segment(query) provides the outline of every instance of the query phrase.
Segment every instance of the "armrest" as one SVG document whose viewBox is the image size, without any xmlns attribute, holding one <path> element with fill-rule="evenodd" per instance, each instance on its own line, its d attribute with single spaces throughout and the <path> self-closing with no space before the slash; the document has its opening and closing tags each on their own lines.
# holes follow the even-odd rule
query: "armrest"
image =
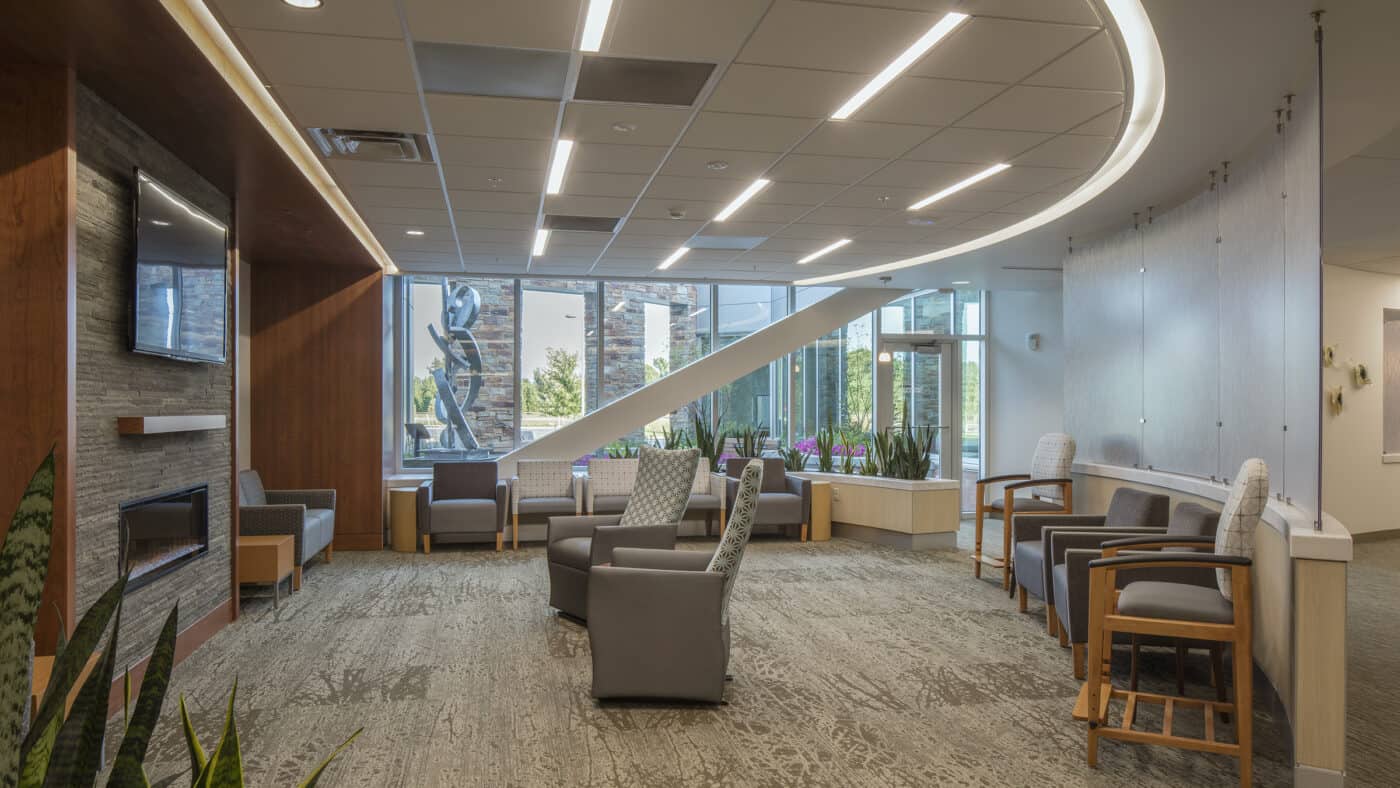
<svg viewBox="0 0 1400 788">
<path fill-rule="evenodd" d="M 584 514 L 592 514 L 594 511 L 594 502 L 595 494 L 594 485 L 591 477 L 586 476 L 582 478 L 582 496 L 583 500 L 582 509 Z"/>
<path fill-rule="evenodd" d="M 981 478 L 976 481 L 976 485 L 982 485 L 1007 481 L 1029 479 L 1031 478 L 1029 474 L 1004 474 L 995 476 Z"/>
<path fill-rule="evenodd" d="M 574 473 L 571 497 L 575 500 L 575 514 L 579 515 L 583 514 L 582 503 L 582 490 L 584 477 Z"/>
<path fill-rule="evenodd" d="M 1209 553 L 1155 552 L 1134 553 L 1100 558 L 1090 562 L 1089 569 L 1112 569 L 1123 570 L 1137 567 L 1148 568 L 1155 566 L 1169 566 L 1198 567 L 1228 569 L 1236 567 L 1248 567 L 1252 565 L 1252 560 L 1246 557 Z"/>
<path fill-rule="evenodd" d="M 1012 519 L 1013 543 L 1040 539 L 1043 529 L 1049 527 L 1070 527 L 1078 529 L 1104 526 L 1107 517 L 1100 515 L 1054 514 L 1015 514 Z"/>
<path fill-rule="evenodd" d="M 1163 531 L 1163 536 L 1155 537 L 1137 537 L 1111 540 L 1104 542 L 1103 546 L 1105 555 L 1110 557 L 1116 555 L 1118 551 L 1127 548 L 1139 551 L 1158 550 L 1169 548 L 1193 548 L 1210 547 L 1213 551 L 1215 543 L 1214 537 L 1200 536 L 1175 536 L 1167 537 Z"/>
<path fill-rule="evenodd" d="M 684 550 L 650 549 L 630 547 L 616 547 L 612 556 L 612 565 L 616 567 L 671 570 L 676 571 L 706 571 L 713 555 L 707 551 Z"/>
<path fill-rule="evenodd" d="M 1045 548 L 1045 562 L 1049 567 L 1064 561 L 1064 555 L 1067 550 L 1081 549 L 1092 550 L 1102 555 L 1104 544 L 1117 539 L 1127 540 L 1134 537 L 1150 539 L 1161 539 L 1165 532 L 1163 528 L 1152 529 L 1148 528 L 1137 529 L 1115 528 L 1106 531 L 1101 529 L 1077 530 L 1056 528 L 1045 531 L 1042 537 Z"/>
<path fill-rule="evenodd" d="M 599 526 L 615 526 L 620 520 L 621 514 L 611 515 L 589 516 L 553 516 L 548 518 L 547 533 L 547 545 L 563 539 L 577 537 L 592 537 Z"/>
<path fill-rule="evenodd" d="M 303 558 L 303 534 L 306 506 L 299 504 L 278 504 L 280 505 L 239 506 L 239 531 L 241 535 L 290 535 L 294 537 L 294 551 L 297 565 L 301 565 Z"/>
<path fill-rule="evenodd" d="M 430 479 L 422 483 L 418 488 L 416 494 L 416 520 L 417 534 L 421 535 L 431 533 L 430 524 L 433 481 Z"/>
<path fill-rule="evenodd" d="M 731 502 L 737 499 L 737 489 L 739 480 L 732 477 L 724 476 L 726 491 L 726 500 Z"/>
<path fill-rule="evenodd" d="M 504 480 L 498 480 L 495 484 L 494 495 L 496 506 L 497 531 L 504 534 L 505 524 L 507 519 L 506 514 L 509 507 L 510 488 L 508 482 Z"/>
<path fill-rule="evenodd" d="M 510 498 L 510 507 L 512 515 L 518 515 L 519 493 L 519 477 L 517 475 L 511 477 L 509 484 Z"/>
<path fill-rule="evenodd" d="M 1011 491 L 1041 486 L 1046 486 L 1053 485 L 1062 487 L 1072 484 L 1072 479 L 1066 478 L 1049 478 L 1045 479 L 1029 479 L 1029 480 L 1006 485 L 1003 489 L 1005 491 Z"/>
<path fill-rule="evenodd" d="M 269 504 L 273 505 L 288 504 L 300 504 L 309 509 L 335 509 L 336 493 L 335 489 L 308 489 L 306 490 L 269 490 L 265 493 Z"/>
<path fill-rule="evenodd" d="M 802 500 L 802 522 L 810 524 L 811 518 L 811 480 L 793 476 L 785 476 L 786 485 L 789 492 L 799 495 Z"/>
<path fill-rule="evenodd" d="M 674 549 L 677 536 L 677 524 L 664 525 L 628 526 L 613 525 L 599 526 L 594 529 L 591 547 L 590 564 L 595 565 L 609 563 L 613 560 L 612 554 L 615 547 L 651 548 L 665 550 Z"/>
<path fill-rule="evenodd" d="M 726 510 L 726 501 L 729 500 L 727 494 L 727 483 L 726 478 L 722 474 L 710 473 L 710 493 L 718 498 L 721 511 Z"/>
</svg>

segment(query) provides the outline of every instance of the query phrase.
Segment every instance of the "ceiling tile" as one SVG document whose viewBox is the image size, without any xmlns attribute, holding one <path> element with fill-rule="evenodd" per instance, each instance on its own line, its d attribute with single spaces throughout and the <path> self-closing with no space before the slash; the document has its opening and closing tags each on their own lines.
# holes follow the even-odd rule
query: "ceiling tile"
<svg viewBox="0 0 1400 788">
<path fill-rule="evenodd" d="M 454 165 L 444 165 L 443 170 L 449 189 L 490 190 L 505 192 L 528 193 L 538 194 L 543 188 L 545 175 L 544 170 L 516 169 Z"/>
<path fill-rule="evenodd" d="M 664 175 L 713 178 L 718 177 L 749 180 L 763 175 L 778 157 L 771 153 L 692 148 L 681 147 L 673 150 L 660 171 Z M 710 163 L 724 163 L 724 167 L 720 169 L 711 169 Z"/>
<path fill-rule="evenodd" d="M 789 155 L 771 169 L 770 175 L 774 180 L 813 183 L 830 183 L 848 185 L 859 181 L 884 165 L 885 159 L 805 155 Z"/>
<path fill-rule="evenodd" d="M 1079 170 L 1051 167 L 1026 166 L 1018 164 L 970 187 L 970 190 L 985 190 L 1030 193 L 1040 192 L 1054 185 L 1079 175 Z"/>
<path fill-rule="evenodd" d="M 520 139 L 553 140 L 559 104 L 553 101 L 444 94 L 426 94 L 426 101 L 435 134 Z"/>
<path fill-rule="evenodd" d="M 541 169 L 547 166 L 551 146 L 548 141 L 525 140 L 473 137 L 437 134 L 436 139 L 439 157 L 444 165 L 459 164 L 478 166 L 491 166 L 518 169 Z"/>
<path fill-rule="evenodd" d="M 693 220 L 689 219 L 677 220 L 629 219 L 619 233 L 619 238 L 641 236 L 659 236 L 683 240 L 690 237 L 705 224 L 705 220 Z"/>
<path fill-rule="evenodd" d="M 469 228 L 459 228 L 459 236 L 464 243 L 525 244 L 533 239 L 533 228 L 529 230 L 512 230 Z"/>
<path fill-rule="evenodd" d="M 351 36 L 390 38 L 402 39 L 402 30 L 393 4 L 377 0 L 338 0 L 310 13 L 303 9 L 298 9 L 281 2 L 249 2 L 245 0 L 215 0 L 214 5 L 228 27 Z"/>
<path fill-rule="evenodd" d="M 935 79 L 905 75 L 896 80 L 856 114 L 861 120 L 934 126 L 951 124 L 1003 90 L 1006 86 L 990 83 Z"/>
<path fill-rule="evenodd" d="M 774 238 L 801 242 L 793 245 L 793 251 L 811 251 L 811 241 L 829 241 L 845 237 L 854 237 L 866 225 L 860 224 L 818 224 L 796 223 L 790 225 L 775 233 Z"/>
<path fill-rule="evenodd" d="M 1000 210 L 1004 212 L 1026 215 L 1038 213 L 1063 199 L 1064 195 L 1059 194 L 1041 193 L 1030 195 L 1004 206 Z"/>
<path fill-rule="evenodd" d="M 608 55 L 714 62 L 723 62 L 732 58 L 763 14 L 770 0 L 706 0 L 702 3 L 691 0 L 636 0 L 615 4 L 601 52 Z"/>
<path fill-rule="evenodd" d="M 646 176 L 630 174 L 619 174 L 580 172 L 573 172 L 567 176 L 565 193 L 573 195 L 634 198 L 642 192 L 647 180 Z"/>
<path fill-rule="evenodd" d="M 532 49 L 570 50 L 573 46 L 575 27 L 579 17 L 579 0 L 473 0 L 465 3 L 440 0 L 403 0 L 409 28 L 415 40 Z"/>
<path fill-rule="evenodd" d="M 928 30 L 940 17 L 914 12 L 792 0 L 777 0 L 754 31 L 737 58 L 738 62 L 765 65 L 847 72 L 865 75 L 874 75 Z"/>
<path fill-rule="evenodd" d="M 1077 189 L 1088 179 L 1089 175 L 1085 175 L 1062 182 L 1044 190 L 1046 194 L 1067 195 Z"/>
<path fill-rule="evenodd" d="M 446 209 L 441 189 L 361 186 L 351 186 L 346 189 L 349 196 L 360 206 L 371 206 Z"/>
<path fill-rule="evenodd" d="M 348 185 L 360 185 L 433 189 L 441 186 L 436 165 L 426 163 L 401 163 L 373 162 L 332 159 L 324 162 L 339 181 Z"/>
<path fill-rule="evenodd" d="M 456 210 L 453 212 L 455 223 L 460 231 L 466 228 L 506 230 L 527 230 L 536 228 L 536 214 Z"/>
<path fill-rule="evenodd" d="M 632 207 L 633 199 L 629 198 L 589 196 L 577 196 L 560 194 L 546 197 L 545 210 L 547 214 L 574 216 L 621 217 Z"/>
<path fill-rule="evenodd" d="M 416 227 L 436 227 L 449 228 L 451 224 L 446 208 L 434 209 L 427 209 L 379 206 L 364 206 L 360 212 L 367 222 L 376 223 L 406 225 Z"/>
<path fill-rule="evenodd" d="M 844 121 L 827 121 L 820 126 L 795 149 L 795 153 L 823 155 L 892 158 L 900 156 L 935 132 L 937 128 L 925 126 L 887 124 L 848 120 Z"/>
<path fill-rule="evenodd" d="M 769 236 L 782 229 L 787 224 L 782 222 L 771 222 L 737 221 L 732 219 L 724 222 L 712 222 L 705 226 L 701 234 L 705 236 L 740 237 L 747 237 L 752 238 Z"/>
<path fill-rule="evenodd" d="M 928 190 L 921 188 L 906 188 L 887 186 L 875 186 L 859 185 L 850 187 L 834 197 L 825 204 L 829 206 L 837 206 L 867 208 L 902 208 L 926 195 Z"/>
<path fill-rule="evenodd" d="M 571 101 L 566 106 L 561 136 L 580 142 L 637 145 L 669 147 L 674 143 L 690 114 L 688 108 L 639 106 Z M 633 127 L 631 131 L 619 131 L 614 128 L 615 123 Z"/>
<path fill-rule="evenodd" d="M 747 114 L 735 114 L 705 111 L 698 114 L 682 140 L 685 146 L 731 150 L 785 152 L 814 127 L 813 119 Z"/>
<path fill-rule="evenodd" d="M 273 90 L 296 125 L 304 129 L 314 127 L 425 133 L 426 128 L 417 96 L 411 93 L 357 91 L 284 85 Z"/>
<path fill-rule="evenodd" d="M 573 172 L 590 172 L 649 175 L 653 173 L 661 162 L 667 151 L 664 147 L 583 143 L 575 146 L 569 168 Z M 564 188 L 568 188 L 567 177 Z"/>
<path fill-rule="evenodd" d="M 456 253 L 457 245 L 450 227 L 442 227 L 381 223 L 370 223 L 371 228 L 376 236 L 386 248 L 393 249 Z M 418 230 L 423 232 L 423 236 L 407 236 L 406 230 Z"/>
<path fill-rule="evenodd" d="M 958 225 L 958 230 L 968 230 L 990 232 L 1002 229 L 1025 219 L 1023 214 L 989 212 Z"/>
<path fill-rule="evenodd" d="M 1088 25 L 1102 24 L 1092 2 L 1088 0 L 972 0 L 961 5 L 967 13 L 983 16 L 994 16 Z"/>
<path fill-rule="evenodd" d="M 966 189 L 951 195 L 917 213 L 936 215 L 939 211 L 960 212 L 973 212 L 978 213 L 997 210 L 1026 196 L 1024 193 L 1003 191 Z"/>
<path fill-rule="evenodd" d="M 474 243 L 464 241 L 461 248 L 462 255 L 512 256 L 522 254 L 529 248 L 525 242 L 514 244 L 488 243 Z"/>
<path fill-rule="evenodd" d="M 1027 84 L 1097 90 L 1124 91 L 1124 76 L 1118 53 L 1107 31 L 1101 31 L 1088 40 L 1025 80 Z"/>
<path fill-rule="evenodd" d="M 907 226 L 903 227 L 889 226 L 874 226 L 863 230 L 856 237 L 856 241 L 876 241 L 911 244 L 925 242 L 930 233 L 930 228 Z"/>
<path fill-rule="evenodd" d="M 929 162 L 901 160 L 889 164 L 863 182 L 864 186 L 892 186 L 935 191 L 977 173 L 981 168 L 976 165 L 939 162 Z"/>
<path fill-rule="evenodd" d="M 1117 137 L 1122 122 L 1124 106 L 1120 104 L 1072 129 L 1070 133 L 1087 135 Z"/>
<path fill-rule="evenodd" d="M 536 214 L 539 208 L 539 194 L 493 191 L 453 190 L 449 193 L 453 210 L 481 211 Z"/>
<path fill-rule="evenodd" d="M 1081 135 L 1062 135 L 1054 138 L 1015 159 L 1013 163 L 1017 165 L 1035 165 L 1081 169 L 1095 168 L 1105 159 L 1113 144 L 1113 138 Z"/>
<path fill-rule="evenodd" d="M 1015 155 L 1049 139 L 1053 136 L 1045 133 L 953 128 L 949 128 L 942 131 L 907 155 L 907 158 L 916 160 L 989 164 L 1010 161 Z"/>
<path fill-rule="evenodd" d="M 888 208 L 849 207 L 827 205 L 817 208 L 802 218 L 801 223 L 808 224 L 840 225 L 855 226 L 867 226 L 875 224 L 887 217 L 893 207 Z"/>
<path fill-rule="evenodd" d="M 1085 40 L 1095 32 L 1095 28 L 982 17 L 973 17 L 933 50 L 910 70 L 912 74 L 923 76 L 1011 83 L 1019 81 Z"/>
<path fill-rule="evenodd" d="M 731 179 L 703 178 L 687 178 L 671 176 L 656 176 L 646 194 L 647 199 L 707 201 L 726 204 L 739 195 L 747 185 L 747 181 Z"/>
<path fill-rule="evenodd" d="M 415 93 L 417 88 L 410 65 L 407 47 L 403 40 L 358 38 L 262 30 L 239 30 L 238 34 L 252 60 L 267 80 L 276 85 L 295 85 L 369 91 Z"/>
<path fill-rule="evenodd" d="M 1121 103 L 1122 95 L 1118 93 L 1024 86 L 1016 86 L 981 107 L 962 120 L 957 125 L 970 128 L 999 129 L 1059 133 L 1078 125 Z"/>
<path fill-rule="evenodd" d="M 754 204 L 775 204 L 805 206 L 815 206 L 827 201 L 843 190 L 843 185 L 828 183 L 806 183 L 778 181 L 771 184 L 753 199 Z"/>
<path fill-rule="evenodd" d="M 765 113 L 796 117 L 816 118 L 829 116 L 865 81 L 865 77 L 858 75 L 741 64 L 735 64 L 728 69 L 706 104 L 706 109 L 715 111 L 760 114 Z"/>
</svg>

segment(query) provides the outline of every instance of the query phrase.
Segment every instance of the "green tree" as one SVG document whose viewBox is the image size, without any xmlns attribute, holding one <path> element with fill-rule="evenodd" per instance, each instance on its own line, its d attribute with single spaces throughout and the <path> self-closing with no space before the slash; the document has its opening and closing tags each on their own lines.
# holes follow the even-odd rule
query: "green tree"
<svg viewBox="0 0 1400 788">
<path fill-rule="evenodd" d="M 849 347 L 846 354 L 845 424 L 850 428 L 863 431 L 870 427 L 873 411 L 872 355 L 869 348 L 861 347 Z"/>
<path fill-rule="evenodd" d="M 546 348 L 546 364 L 534 370 L 532 379 L 522 381 L 522 403 L 526 412 L 557 417 L 578 416 L 583 411 L 583 380 L 578 367 L 578 355 L 559 348 Z"/>
<path fill-rule="evenodd" d="M 436 385 L 431 377 L 425 378 L 414 376 L 412 383 L 412 400 L 415 413 L 426 413 L 432 409 L 436 395 Z"/>
<path fill-rule="evenodd" d="M 644 367 L 644 383 L 650 384 L 669 374 L 669 361 L 664 357 L 657 357 Z"/>
</svg>

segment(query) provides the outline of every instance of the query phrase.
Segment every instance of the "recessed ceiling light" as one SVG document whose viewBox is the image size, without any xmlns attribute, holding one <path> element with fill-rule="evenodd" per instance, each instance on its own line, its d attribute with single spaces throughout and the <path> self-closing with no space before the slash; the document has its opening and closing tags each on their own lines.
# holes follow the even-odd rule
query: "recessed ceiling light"
<svg viewBox="0 0 1400 788">
<path fill-rule="evenodd" d="M 492 188 L 496 188 L 503 183 L 503 179 L 500 177 L 493 177 L 495 176 L 487 178 L 488 185 Z"/>
<path fill-rule="evenodd" d="M 416 229 L 409 229 L 405 230 L 405 234 L 409 236 L 420 237 L 425 235 L 424 231 Z"/>
<path fill-rule="evenodd" d="M 556 144 L 553 158 L 548 174 L 546 189 L 546 193 L 551 195 L 560 193 L 571 153 L 574 144 L 572 140 L 560 139 Z"/>
<path fill-rule="evenodd" d="M 610 311 L 615 313 L 620 311 L 624 308 L 626 304 L 626 299 L 620 300 L 617 304 L 612 307 Z"/>
<path fill-rule="evenodd" d="M 599 51 L 606 28 L 613 0 L 590 0 L 579 50 L 586 52 L 595 52 Z"/>
<path fill-rule="evenodd" d="M 300 9 L 315 9 L 320 8 L 323 4 L 323 0 L 282 0 L 285 5 Z"/>
<path fill-rule="evenodd" d="M 673 252 L 658 265 L 658 270 L 664 270 L 668 268 L 690 251 L 689 247 L 682 246 Z"/>
<path fill-rule="evenodd" d="M 830 244 L 798 260 L 798 264 L 804 264 L 810 262 L 851 243 L 851 239 L 844 238 Z"/>
<path fill-rule="evenodd" d="M 727 169 L 729 165 L 728 161 L 718 160 L 713 160 L 706 163 L 707 170 L 708 169 L 716 171 L 721 171 Z"/>
<path fill-rule="evenodd" d="M 969 285 L 971 281 L 965 280 L 958 280 L 953 282 L 950 284 L 957 286 L 965 285 Z"/>
<path fill-rule="evenodd" d="M 999 163 L 942 190 L 907 207 L 909 211 L 919 210 L 948 196 L 993 176 L 1009 168 L 1011 164 Z"/>
<path fill-rule="evenodd" d="M 966 14 L 954 12 L 946 15 L 848 100 L 830 117 L 835 120 L 847 119 L 897 77 L 921 58 L 934 46 L 970 17 Z"/>
<path fill-rule="evenodd" d="M 906 224 L 914 226 L 932 226 L 936 224 L 936 220 L 928 217 L 911 217 L 906 220 Z"/>
<path fill-rule="evenodd" d="M 537 230 L 533 246 L 532 257 L 538 257 L 543 256 L 546 250 L 551 231 L 546 228 Z"/>
<path fill-rule="evenodd" d="M 629 134 L 637 130 L 636 124 L 628 122 L 615 122 L 611 127 L 614 132 L 621 134 Z"/>
<path fill-rule="evenodd" d="M 721 222 L 726 220 L 749 200 L 771 183 L 771 180 L 759 178 L 751 184 L 736 198 L 716 215 L 714 221 Z"/>
</svg>

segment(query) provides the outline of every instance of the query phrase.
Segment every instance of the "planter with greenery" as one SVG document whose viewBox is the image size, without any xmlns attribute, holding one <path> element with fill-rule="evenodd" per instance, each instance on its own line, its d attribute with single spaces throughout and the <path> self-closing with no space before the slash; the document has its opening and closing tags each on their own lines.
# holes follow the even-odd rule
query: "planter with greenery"
<svg viewBox="0 0 1400 788">
<path fill-rule="evenodd" d="M 695 447 L 700 449 L 701 455 L 708 462 L 711 472 L 721 472 L 721 457 L 723 453 L 726 434 L 722 425 L 717 430 L 698 408 L 691 407 L 692 431 Z"/>
<path fill-rule="evenodd" d="M 768 428 L 762 425 L 755 426 L 745 425 L 733 431 L 732 436 L 735 440 L 735 451 L 738 456 L 744 458 L 757 458 L 762 456 L 769 434 Z"/>
<path fill-rule="evenodd" d="M 810 453 L 802 450 L 799 446 L 795 445 L 782 450 L 780 453 L 784 463 L 785 470 L 790 471 L 801 471 L 806 470 L 806 466 L 810 457 Z"/>
</svg>

